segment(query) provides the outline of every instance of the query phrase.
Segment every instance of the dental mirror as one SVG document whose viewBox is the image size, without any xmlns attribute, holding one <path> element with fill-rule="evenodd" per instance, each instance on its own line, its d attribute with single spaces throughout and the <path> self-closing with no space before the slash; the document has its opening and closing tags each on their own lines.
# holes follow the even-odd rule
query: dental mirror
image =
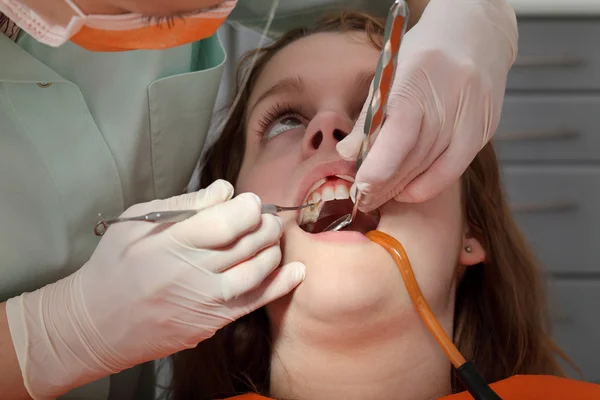
<svg viewBox="0 0 600 400">
<path fill-rule="evenodd" d="M 355 190 L 355 201 L 354 206 L 351 213 L 343 216 L 339 218 L 329 225 L 323 232 L 332 231 L 339 231 L 345 228 L 351 224 L 354 220 L 358 211 L 358 206 L 361 198 L 361 194 L 356 187 Z"/>
</svg>

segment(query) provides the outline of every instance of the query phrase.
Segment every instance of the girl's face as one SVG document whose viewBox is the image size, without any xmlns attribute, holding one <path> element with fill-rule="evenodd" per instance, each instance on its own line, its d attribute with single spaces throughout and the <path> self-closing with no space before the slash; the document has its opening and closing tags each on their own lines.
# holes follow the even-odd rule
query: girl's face
<svg viewBox="0 0 600 400">
<path fill-rule="evenodd" d="M 367 97 L 379 54 L 366 35 L 358 33 L 319 33 L 298 40 L 282 49 L 272 58 L 259 77 L 248 104 L 246 132 L 247 145 L 244 160 L 236 186 L 237 192 L 255 192 L 264 202 L 287 206 L 297 205 L 316 199 L 346 199 L 351 182 L 356 173 L 355 163 L 342 161 L 335 149 L 336 144 L 351 131 Z M 283 262 L 302 261 L 307 266 L 306 279 L 292 295 L 270 306 L 268 311 L 275 327 L 285 323 L 300 323 L 299 315 L 328 323 L 370 325 L 368 319 L 384 319 L 412 306 L 396 265 L 385 250 L 358 232 L 307 233 L 298 224 L 311 219 L 310 213 L 287 212 L 280 214 L 286 228 L 282 244 Z M 435 312 L 452 311 L 457 266 L 472 265 L 484 260 L 484 251 L 476 240 L 469 237 L 462 210 L 461 185 L 457 182 L 437 197 L 421 204 L 406 204 L 390 201 L 379 210 L 381 216 L 377 229 L 393 236 L 402 243 L 410 259 L 422 291 Z M 344 207 L 330 205 L 333 210 Z M 403 135 L 399 126 L 397 135 Z"/>
</svg>

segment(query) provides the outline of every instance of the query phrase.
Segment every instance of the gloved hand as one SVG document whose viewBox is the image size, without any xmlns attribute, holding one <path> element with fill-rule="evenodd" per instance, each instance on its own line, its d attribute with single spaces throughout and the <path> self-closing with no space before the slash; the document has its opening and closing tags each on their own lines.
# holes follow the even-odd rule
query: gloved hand
<svg viewBox="0 0 600 400">
<path fill-rule="evenodd" d="M 431 0 L 418 22 L 405 36 L 400 48 L 396 74 L 388 103 L 387 118 L 371 149 L 356 176 L 356 185 L 363 194 L 360 209 L 366 212 L 378 207 L 392 198 L 405 202 L 421 202 L 434 197 L 459 178 L 480 150 L 494 134 L 499 122 L 508 72 L 517 57 L 518 33 L 514 9 L 504 0 Z M 360 147 L 368 101 L 351 133 L 337 145 L 338 152 L 343 159 L 355 160 Z"/>
<path fill-rule="evenodd" d="M 193 217 L 177 224 L 163 225 L 129 222 L 114 225 L 109 228 L 89 261 L 78 271 L 64 279 L 34 292 L 10 299 L 6 305 L 11 334 L 28 392 L 36 399 L 54 398 L 70 389 L 150 360 L 161 358 L 196 345 L 230 322 L 288 293 L 304 279 L 305 266 L 295 262 L 277 269 L 281 259 L 279 240 L 282 234 L 282 225 L 278 216 L 261 214 L 261 202 L 256 195 L 248 193 L 232 198 L 233 188 L 227 181 L 219 180 L 200 192 L 133 206 L 122 215 L 133 216 L 155 211 L 196 208 L 204 210 Z"/>
</svg>

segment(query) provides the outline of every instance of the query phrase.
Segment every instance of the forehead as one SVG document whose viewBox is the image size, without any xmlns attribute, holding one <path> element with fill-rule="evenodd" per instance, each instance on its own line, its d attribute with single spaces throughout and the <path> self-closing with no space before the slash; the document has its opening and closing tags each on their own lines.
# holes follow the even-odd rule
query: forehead
<svg viewBox="0 0 600 400">
<path fill-rule="evenodd" d="M 303 81 L 335 82 L 346 77 L 355 75 L 358 71 L 367 71 L 375 69 L 379 51 L 371 42 L 364 32 L 350 32 L 346 33 L 328 32 L 314 34 L 295 41 L 282 49 L 270 60 L 260 75 L 258 79 L 250 101 L 252 104 L 258 94 L 279 80 L 291 77 L 301 77 Z"/>
</svg>

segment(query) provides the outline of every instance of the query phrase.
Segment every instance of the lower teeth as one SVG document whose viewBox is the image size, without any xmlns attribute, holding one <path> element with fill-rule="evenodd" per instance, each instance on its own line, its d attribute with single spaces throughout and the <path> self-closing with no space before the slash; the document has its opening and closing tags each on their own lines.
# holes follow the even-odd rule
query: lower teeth
<svg viewBox="0 0 600 400">
<path fill-rule="evenodd" d="M 337 219 L 351 212 L 354 205 L 350 199 L 344 199 L 342 200 L 333 200 L 327 201 L 317 204 L 317 208 L 313 211 L 306 208 L 302 214 L 299 225 L 306 231 L 312 233 L 317 233 L 322 231 Z"/>
<path fill-rule="evenodd" d="M 322 232 L 335 221 L 351 212 L 351 211 L 343 209 L 341 213 L 339 209 L 333 214 L 331 208 L 324 210 L 316 221 L 310 221 L 299 226 L 306 232 L 315 234 Z M 375 210 L 366 214 L 359 212 L 352 224 L 343 230 L 354 231 L 365 233 L 373 229 L 376 229 L 379 223 L 380 216 L 379 211 Z"/>
</svg>

